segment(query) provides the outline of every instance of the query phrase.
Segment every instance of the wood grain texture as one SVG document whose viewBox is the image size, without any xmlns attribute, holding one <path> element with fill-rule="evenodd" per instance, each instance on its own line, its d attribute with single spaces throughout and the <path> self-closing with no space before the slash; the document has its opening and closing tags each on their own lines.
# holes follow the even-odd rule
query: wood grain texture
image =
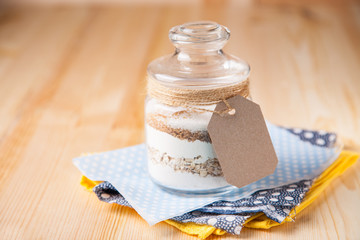
<svg viewBox="0 0 360 240">
<path fill-rule="evenodd" d="M 260 104 L 267 119 L 277 124 L 335 131 L 341 135 L 349 148 L 360 151 L 360 3 L 349 1 L 343 3 L 321 1 L 311 4 L 296 3 L 292 4 L 281 1 L 208 1 L 189 5 L 118 5 L 114 6 L 0 7 L 0 239 L 195 239 L 164 223 L 150 227 L 131 209 L 99 202 L 95 195 L 86 191 L 79 185 L 80 173 L 72 164 L 71 159 L 85 152 L 104 151 L 141 143 L 144 139 L 143 118 L 146 66 L 152 59 L 174 51 L 166 34 L 172 26 L 188 21 L 203 19 L 214 20 L 230 28 L 232 36 L 225 50 L 248 61 L 252 67 L 251 88 L 253 99 Z M 358 239 L 360 235 L 360 162 L 335 180 L 320 198 L 296 218 L 296 222 L 265 230 L 244 229 L 240 238 L 250 239 Z M 209 239 L 237 239 L 237 237 L 226 235 Z"/>
</svg>

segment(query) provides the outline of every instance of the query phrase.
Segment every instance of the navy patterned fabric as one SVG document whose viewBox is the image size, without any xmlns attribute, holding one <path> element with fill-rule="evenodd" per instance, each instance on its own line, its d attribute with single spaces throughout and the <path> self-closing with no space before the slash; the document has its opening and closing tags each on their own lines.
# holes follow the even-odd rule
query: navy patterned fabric
<svg viewBox="0 0 360 240">
<path fill-rule="evenodd" d="M 315 131 L 307 130 L 296 128 L 286 128 L 289 132 L 293 134 L 298 136 L 302 141 L 306 141 L 309 142 L 314 145 L 322 147 L 332 147 L 336 142 L 337 137 L 335 133 L 322 131 Z"/>
<path fill-rule="evenodd" d="M 99 200 L 110 203 L 114 203 L 125 206 L 130 207 L 132 206 L 128 203 L 128 202 L 116 189 L 111 183 L 107 182 L 104 182 L 94 187 L 93 190 L 99 199 Z"/>
<path fill-rule="evenodd" d="M 235 201 L 221 201 L 213 203 L 204 207 L 180 216 L 174 217 L 173 220 L 181 222 L 194 222 L 200 224 L 207 224 L 226 231 L 232 234 L 240 234 L 240 231 L 244 222 L 255 213 L 262 212 L 269 218 L 280 223 L 288 216 L 292 208 L 300 204 L 304 196 L 313 182 L 310 180 L 305 180 L 299 182 L 276 188 L 258 191 L 245 198 Z M 132 207 L 125 199 L 109 182 L 103 182 L 95 187 L 93 190 L 100 200 L 109 203 L 116 203 L 125 206 Z"/>
<path fill-rule="evenodd" d="M 251 217 L 254 213 L 229 214 L 222 214 L 206 213 L 199 211 L 192 211 L 194 212 L 187 213 L 179 217 L 178 217 L 172 219 L 181 222 L 194 222 L 198 224 L 204 224 L 213 226 L 216 228 L 224 230 L 232 234 L 239 235 L 243 225 L 246 220 Z"/>
</svg>

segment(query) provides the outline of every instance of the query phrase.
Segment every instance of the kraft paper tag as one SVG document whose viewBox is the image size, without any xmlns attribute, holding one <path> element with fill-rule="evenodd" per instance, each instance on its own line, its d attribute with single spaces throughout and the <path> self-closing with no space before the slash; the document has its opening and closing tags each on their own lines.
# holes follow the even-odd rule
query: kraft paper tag
<svg viewBox="0 0 360 240">
<path fill-rule="evenodd" d="M 239 95 L 227 100 L 229 104 L 235 111 L 234 115 L 227 114 L 221 115 L 214 113 L 211 118 L 207 128 L 216 154 L 221 166 L 225 178 L 228 183 L 237 187 L 242 187 L 256 181 L 273 173 L 277 165 L 278 161 L 266 124 L 259 105 Z M 228 108 L 222 101 L 216 106 L 215 110 L 220 112 Z"/>
</svg>

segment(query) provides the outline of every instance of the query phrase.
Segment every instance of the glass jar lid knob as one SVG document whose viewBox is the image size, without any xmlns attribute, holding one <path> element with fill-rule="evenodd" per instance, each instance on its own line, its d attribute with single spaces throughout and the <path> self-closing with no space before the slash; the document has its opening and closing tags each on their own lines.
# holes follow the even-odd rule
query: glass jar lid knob
<svg viewBox="0 0 360 240">
<path fill-rule="evenodd" d="M 169 33 L 169 37 L 172 42 L 176 48 L 182 49 L 199 49 L 220 50 L 226 43 L 230 36 L 230 31 L 225 27 L 214 22 L 208 21 L 202 21 L 200 22 L 194 22 L 186 23 L 182 25 L 176 26 L 170 29 Z"/>
</svg>

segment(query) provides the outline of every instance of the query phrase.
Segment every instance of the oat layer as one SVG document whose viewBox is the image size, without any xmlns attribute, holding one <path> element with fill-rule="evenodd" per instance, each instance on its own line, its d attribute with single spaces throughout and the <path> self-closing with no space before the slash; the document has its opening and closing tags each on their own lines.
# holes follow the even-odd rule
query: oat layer
<svg viewBox="0 0 360 240">
<path fill-rule="evenodd" d="M 198 156 L 193 158 L 175 158 L 170 156 L 166 153 L 161 153 L 157 150 L 153 148 L 148 148 L 150 158 L 153 163 L 164 165 L 171 167 L 174 171 L 190 173 L 198 175 L 202 177 L 211 176 L 217 177 L 218 176 L 223 176 L 222 170 L 220 166 L 219 162 L 217 158 L 210 158 L 204 162 L 201 163 L 195 162 L 202 157 Z"/>
</svg>

